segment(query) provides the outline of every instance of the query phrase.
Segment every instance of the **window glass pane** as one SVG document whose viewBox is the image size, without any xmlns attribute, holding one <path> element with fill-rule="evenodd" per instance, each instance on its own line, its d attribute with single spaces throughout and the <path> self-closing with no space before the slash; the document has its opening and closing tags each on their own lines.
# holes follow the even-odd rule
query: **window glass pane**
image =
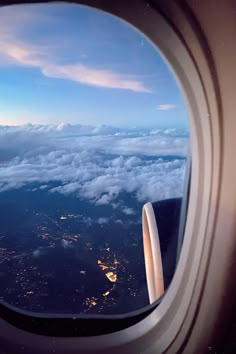
<svg viewBox="0 0 236 354">
<path fill-rule="evenodd" d="M 19 308 L 37 312 L 116 314 L 125 313 L 141 308 L 153 301 L 167 288 L 173 275 L 177 254 L 180 207 L 184 190 L 184 178 L 189 136 L 186 110 L 181 93 L 174 76 L 166 62 L 145 36 L 126 23 L 113 16 L 91 8 L 69 4 L 6 6 L 0 9 L 0 255 L 0 296 L 2 300 Z M 157 279 L 158 247 L 154 249 L 154 265 L 149 263 L 150 242 L 158 235 L 149 225 L 154 214 L 159 234 L 163 283 L 163 288 L 159 294 L 151 288 Z M 152 202 L 146 209 L 142 220 L 142 209 L 147 202 Z"/>
</svg>

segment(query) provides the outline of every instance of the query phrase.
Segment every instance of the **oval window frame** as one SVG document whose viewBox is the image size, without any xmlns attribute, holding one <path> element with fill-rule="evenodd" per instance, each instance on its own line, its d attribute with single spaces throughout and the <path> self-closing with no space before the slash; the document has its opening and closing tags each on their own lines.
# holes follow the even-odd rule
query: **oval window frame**
<svg viewBox="0 0 236 354">
<path fill-rule="evenodd" d="M 134 25 L 155 43 L 174 69 L 185 96 L 189 114 L 191 131 L 192 163 L 192 173 L 189 205 L 183 245 L 179 261 L 174 278 L 161 304 L 147 317 L 135 325 L 120 332 L 88 339 L 82 338 L 74 338 L 72 348 L 75 344 L 82 352 L 92 352 L 96 349 L 106 351 L 110 346 L 127 348 L 135 343 L 139 350 L 147 348 L 151 335 L 154 330 L 159 333 L 154 344 L 160 353 L 166 350 L 171 342 L 173 342 L 184 323 L 185 317 L 192 302 L 197 300 L 200 296 L 201 289 L 194 289 L 200 270 L 200 265 L 203 259 L 203 249 L 205 254 L 204 260 L 200 273 L 204 273 L 210 252 L 211 232 L 216 206 L 212 202 L 212 195 L 218 187 L 220 173 L 219 169 L 221 156 L 220 145 L 219 114 L 217 106 L 212 101 L 209 106 L 208 96 L 205 92 L 207 82 L 208 88 L 212 88 L 212 95 L 216 96 L 215 84 L 203 50 L 195 35 L 199 60 L 203 58 L 203 65 L 205 72 L 204 84 L 197 66 L 183 40 L 177 35 L 161 12 L 143 1 L 138 1 L 134 5 L 121 0 L 119 4 L 101 0 L 98 4 L 96 0 L 87 1 L 78 1 L 78 3 L 102 9 L 119 17 Z M 68 339 L 59 337 L 56 345 L 58 353 L 65 351 Z M 163 12 L 174 7 L 180 19 L 185 20 L 184 16 L 180 8 L 175 4 L 168 4 L 162 8 Z M 1 320 L 2 331 L 1 336 L 7 335 L 7 323 Z M 47 348 L 49 338 L 44 337 L 40 344 L 40 348 Z M 212 220 L 209 220 L 209 210 L 211 205 Z M 213 128 L 213 113 L 215 123 Z M 31 334 L 32 340 L 35 335 Z"/>
</svg>

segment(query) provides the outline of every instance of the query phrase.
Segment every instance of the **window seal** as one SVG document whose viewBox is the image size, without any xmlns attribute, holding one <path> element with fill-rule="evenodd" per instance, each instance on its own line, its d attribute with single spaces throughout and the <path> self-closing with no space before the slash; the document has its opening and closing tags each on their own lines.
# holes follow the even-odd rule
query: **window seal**
<svg viewBox="0 0 236 354">
<path fill-rule="evenodd" d="M 39 335 L 58 337 L 85 337 L 102 335 L 119 331 L 134 325 L 142 320 L 146 317 L 159 305 L 163 298 L 164 295 L 154 302 L 154 303 L 135 311 L 126 314 L 114 315 L 64 314 L 36 313 L 20 309 L 2 301 L 0 303 L 0 310 L 1 318 L 10 324 L 20 329 Z"/>
</svg>

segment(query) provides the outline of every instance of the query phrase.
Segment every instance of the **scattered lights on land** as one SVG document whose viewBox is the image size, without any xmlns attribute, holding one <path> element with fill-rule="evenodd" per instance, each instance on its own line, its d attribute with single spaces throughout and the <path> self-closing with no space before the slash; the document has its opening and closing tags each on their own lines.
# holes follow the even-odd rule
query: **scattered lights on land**
<svg viewBox="0 0 236 354">
<path fill-rule="evenodd" d="M 68 214 L 66 215 L 62 215 L 60 216 L 60 220 L 72 219 L 76 219 L 81 217 L 81 215 L 77 214 Z"/>
<path fill-rule="evenodd" d="M 103 292 L 102 296 L 105 297 L 109 295 L 110 293 L 110 291 L 108 291 L 104 293 Z"/>
<path fill-rule="evenodd" d="M 108 278 L 110 282 L 116 282 L 117 280 L 117 275 L 116 274 L 112 272 L 109 272 L 105 274 L 107 278 Z"/>
<path fill-rule="evenodd" d="M 95 297 L 90 297 L 92 298 L 86 298 L 85 303 L 87 307 L 88 305 L 88 309 L 89 308 L 93 307 L 97 305 L 97 300 L 99 300 Z"/>
<path fill-rule="evenodd" d="M 109 268 L 109 266 L 108 266 L 104 264 L 103 264 L 101 260 L 98 260 L 97 262 L 99 266 L 102 270 L 105 270 Z"/>
<path fill-rule="evenodd" d="M 73 302 L 78 303 L 78 307 L 82 313 L 104 313 L 113 307 L 120 306 L 120 299 L 123 295 L 124 291 L 133 297 L 138 296 L 138 283 L 133 273 L 129 269 L 130 258 L 120 250 L 113 251 L 112 243 L 106 242 L 97 245 L 85 232 L 77 233 L 81 229 L 80 222 L 83 222 L 83 215 L 68 214 L 61 211 L 60 215 L 55 216 L 41 212 L 33 214 L 37 217 L 32 231 L 37 241 L 37 248 L 22 249 L 24 248 L 9 249 L 6 242 L 1 245 L 0 250 L 0 265 L 5 264 L 7 270 L 7 276 L 14 279 L 14 286 L 5 287 L 4 292 L 3 299 L 6 300 L 10 297 L 15 299 L 12 304 L 28 310 L 37 311 L 46 311 L 44 298 L 50 297 L 50 284 L 55 275 L 54 271 L 50 272 L 46 272 L 40 269 L 40 260 L 41 256 L 50 257 L 51 252 L 56 252 L 51 248 L 55 248 L 60 252 L 67 247 L 79 257 L 81 252 L 86 252 L 93 257 L 90 262 L 94 262 L 94 266 L 98 268 L 104 278 L 104 287 L 99 289 L 95 288 L 93 293 L 86 293 L 81 285 L 81 279 L 90 277 L 91 272 L 86 270 L 81 265 L 77 272 L 79 279 L 75 286 L 80 288 L 75 290 L 75 295 Z M 1 232 L 0 239 L 3 243 L 7 235 Z M 0 276 L 5 277 L 4 272 Z M 132 237 L 135 239 L 135 233 Z"/>
</svg>

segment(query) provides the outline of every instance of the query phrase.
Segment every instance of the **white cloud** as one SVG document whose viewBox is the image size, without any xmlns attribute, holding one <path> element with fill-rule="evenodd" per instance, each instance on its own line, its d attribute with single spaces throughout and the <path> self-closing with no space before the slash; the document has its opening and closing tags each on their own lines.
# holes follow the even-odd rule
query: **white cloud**
<svg viewBox="0 0 236 354">
<path fill-rule="evenodd" d="M 109 223 L 109 218 L 102 217 L 97 220 L 98 224 L 103 225 Z"/>
<path fill-rule="evenodd" d="M 34 257 L 38 257 L 42 254 L 41 253 L 40 249 L 37 249 L 33 251 L 33 255 Z"/>
<path fill-rule="evenodd" d="M 96 205 L 105 205 L 110 204 L 110 203 L 112 200 L 112 196 L 109 196 L 108 194 L 104 194 L 96 200 Z"/>
<path fill-rule="evenodd" d="M 120 224 L 122 225 L 123 223 L 124 222 L 120 219 L 116 219 L 115 222 L 115 223 Z"/>
<path fill-rule="evenodd" d="M 44 190 L 50 187 L 49 185 L 42 185 L 38 188 L 41 190 Z"/>
<path fill-rule="evenodd" d="M 162 104 L 157 106 L 157 110 L 165 111 L 174 109 L 175 108 L 177 107 L 173 104 Z"/>
<path fill-rule="evenodd" d="M 36 249 L 32 252 L 33 257 L 37 258 L 42 256 L 46 254 L 47 252 L 48 251 L 44 248 L 40 247 Z"/>
<path fill-rule="evenodd" d="M 133 209 L 128 207 L 126 207 L 122 209 L 122 212 L 127 215 L 130 216 L 130 215 L 134 215 L 135 213 Z"/>
</svg>

